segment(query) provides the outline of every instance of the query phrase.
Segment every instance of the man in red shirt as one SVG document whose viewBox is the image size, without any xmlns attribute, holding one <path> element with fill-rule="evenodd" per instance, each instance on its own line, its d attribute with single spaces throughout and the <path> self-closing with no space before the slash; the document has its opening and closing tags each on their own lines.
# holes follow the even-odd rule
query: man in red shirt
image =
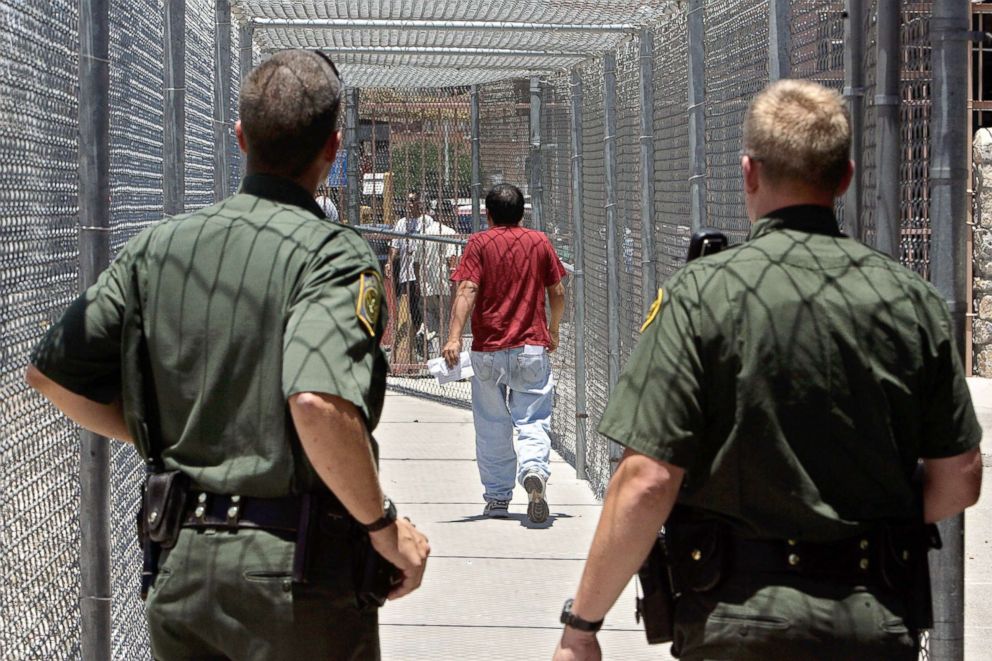
<svg viewBox="0 0 992 661">
<path fill-rule="evenodd" d="M 529 494 L 528 516 L 534 523 L 543 523 L 550 515 L 544 492 L 550 472 L 550 426 L 554 385 L 548 353 L 557 349 L 565 296 L 562 278 L 566 272 L 545 234 L 519 226 L 525 209 L 522 192 L 515 186 L 504 184 L 495 186 L 485 198 L 489 230 L 471 236 L 452 280 L 458 283 L 447 342 L 442 352 L 449 365 L 455 365 L 462 349 L 462 332 L 470 313 L 472 321 L 472 399 L 478 464 L 486 502 L 484 514 L 494 518 L 506 518 L 516 478 Z M 545 291 L 550 301 L 551 315 L 550 328 L 545 313 Z M 517 431 L 516 448 L 513 437 L 514 427 Z"/>
</svg>

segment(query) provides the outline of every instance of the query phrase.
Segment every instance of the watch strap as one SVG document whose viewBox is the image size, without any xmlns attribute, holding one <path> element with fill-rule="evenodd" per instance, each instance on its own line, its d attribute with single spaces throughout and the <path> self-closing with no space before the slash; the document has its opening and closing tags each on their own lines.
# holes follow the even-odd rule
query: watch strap
<svg viewBox="0 0 992 661">
<path fill-rule="evenodd" d="M 397 514 L 395 506 L 391 500 L 387 497 L 384 501 L 384 513 L 382 517 L 368 524 L 362 524 L 366 531 L 370 533 L 384 529 L 395 522 L 397 518 Z"/>
<path fill-rule="evenodd" d="M 604 620 L 593 622 L 584 619 L 574 614 L 571 610 L 574 599 L 569 599 L 565 601 L 560 620 L 561 623 L 574 629 L 585 632 L 594 633 L 598 632 L 602 627 Z"/>
</svg>

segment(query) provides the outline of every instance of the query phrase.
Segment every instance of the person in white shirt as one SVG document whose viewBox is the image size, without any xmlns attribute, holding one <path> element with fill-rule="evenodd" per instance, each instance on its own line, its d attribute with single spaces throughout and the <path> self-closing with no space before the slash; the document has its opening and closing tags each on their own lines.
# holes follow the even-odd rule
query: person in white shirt
<svg viewBox="0 0 992 661">
<path fill-rule="evenodd" d="M 419 266 L 419 284 L 424 322 L 417 335 L 417 348 L 426 349 L 425 359 L 438 356 L 440 349 L 440 330 L 446 326 L 444 317 L 450 305 L 450 275 L 457 263 L 459 248 L 456 244 L 425 240 L 421 240 L 414 256 L 415 263 Z M 430 216 L 424 216 L 428 220 L 423 224 L 422 233 L 428 235 L 456 238 L 456 232 L 447 225 L 434 219 Z"/>
<path fill-rule="evenodd" d="M 318 205 L 323 211 L 328 220 L 335 222 L 339 222 L 339 215 L 338 210 L 334 202 L 331 198 L 329 188 L 325 185 L 320 185 L 317 189 L 317 193 L 315 199 Z"/>
<path fill-rule="evenodd" d="M 410 318 L 410 328 L 419 329 L 423 321 L 421 297 L 416 259 L 422 241 L 415 238 L 405 238 L 395 237 L 391 242 L 385 269 L 385 277 L 393 279 L 398 296 L 407 295 Z M 406 206 L 406 215 L 398 220 L 393 228 L 395 232 L 414 235 L 422 233 L 427 225 L 434 223 L 434 219 L 423 212 L 419 193 L 412 191 L 407 195 Z M 398 268 L 393 265 L 399 257 Z"/>
</svg>

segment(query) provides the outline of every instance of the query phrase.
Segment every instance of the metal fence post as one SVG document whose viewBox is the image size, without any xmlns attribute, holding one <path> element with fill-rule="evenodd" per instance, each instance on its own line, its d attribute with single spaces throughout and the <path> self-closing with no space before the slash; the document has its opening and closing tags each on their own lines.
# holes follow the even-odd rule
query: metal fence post
<svg viewBox="0 0 992 661">
<path fill-rule="evenodd" d="M 616 143 L 617 121 L 616 94 L 616 60 L 614 52 L 607 52 L 604 56 L 604 126 L 605 200 L 607 279 L 608 355 L 608 390 L 611 391 L 618 381 L 620 369 L 620 317 L 619 278 L 620 262 L 617 258 L 616 241 L 616 191 L 617 187 L 616 172 Z M 613 441 L 609 441 L 611 475 L 615 470 L 622 453 L 622 447 Z"/>
<path fill-rule="evenodd" d="M 967 308 L 966 303 L 966 260 L 970 259 L 966 249 L 968 207 L 967 189 L 970 181 L 968 169 L 967 101 L 969 92 L 967 34 L 970 27 L 970 8 L 967 0 L 948 0 L 933 3 L 930 30 L 932 49 L 932 148 L 930 164 L 931 281 L 944 298 L 950 310 L 959 354 L 963 354 Z M 944 548 L 931 554 L 935 625 L 930 638 L 931 659 L 958 661 L 964 658 L 964 515 L 958 515 L 939 524 Z"/>
<path fill-rule="evenodd" d="M 859 240 L 863 238 L 861 218 L 863 205 L 862 195 L 863 191 L 862 175 L 864 135 L 864 89 L 865 81 L 864 62 L 865 58 L 864 7 L 863 0 L 846 0 L 846 16 L 844 26 L 844 83 L 843 94 L 847 102 L 850 115 L 852 136 L 851 155 L 855 169 L 854 177 L 844 196 L 843 216 L 845 229 L 849 235 Z"/>
<path fill-rule="evenodd" d="M 230 145 L 232 128 L 231 121 L 231 19 L 230 0 L 216 0 L 215 6 L 214 55 L 214 99 L 214 201 L 219 201 L 230 195 Z"/>
<path fill-rule="evenodd" d="M 899 202 L 900 168 L 899 126 L 900 116 L 900 33 L 901 13 L 899 0 L 877 0 L 877 26 L 876 93 L 874 100 L 876 108 L 876 186 L 874 203 L 876 232 L 875 248 L 897 259 L 900 253 L 900 211 Z"/>
<path fill-rule="evenodd" d="M 252 23 L 249 21 L 241 25 L 239 29 L 239 46 L 240 50 L 239 59 L 239 73 L 241 83 L 245 80 L 253 68 L 253 44 L 254 28 Z"/>
<path fill-rule="evenodd" d="M 653 59 L 654 43 L 653 34 L 646 29 L 640 32 L 640 155 L 641 193 L 642 309 L 645 316 L 656 295 L 657 285 L 655 238 L 655 199 L 654 164 L 655 154 L 654 131 L 654 91 L 653 78 L 654 74 Z"/>
<path fill-rule="evenodd" d="M 164 54 L 163 189 L 163 203 L 165 216 L 183 213 L 185 205 L 185 58 L 186 0 L 165 0 L 163 5 L 164 19 Z"/>
<path fill-rule="evenodd" d="M 791 74 L 790 47 L 790 0 L 769 0 L 769 15 L 768 68 L 769 80 L 772 81 L 789 78 Z"/>
<path fill-rule="evenodd" d="M 585 345 L 586 335 L 585 320 L 584 234 L 582 113 L 583 99 L 582 81 L 578 70 L 572 69 L 571 74 L 571 110 L 570 117 L 571 151 L 571 186 L 572 206 L 574 277 L 573 295 L 574 305 L 575 365 L 576 450 L 575 466 L 577 478 L 586 479 L 586 424 L 587 416 Z"/>
<path fill-rule="evenodd" d="M 690 192 L 690 208 L 691 228 L 694 233 L 706 224 L 706 179 L 705 114 L 705 89 L 704 0 L 690 0 L 687 16 L 688 30 L 688 98 L 690 174 L 689 178 Z"/>
<path fill-rule="evenodd" d="M 239 27 L 239 80 L 242 85 L 253 68 L 253 42 L 254 30 L 251 21 L 247 21 Z M 246 171 L 247 160 L 242 153 L 239 170 L 242 177 Z"/>
<path fill-rule="evenodd" d="M 535 76 L 530 78 L 530 112 L 529 116 L 530 132 L 530 176 L 529 191 L 531 199 L 533 228 L 539 231 L 544 231 L 543 206 L 543 166 L 541 122 L 543 98 L 540 78 Z"/>
<path fill-rule="evenodd" d="M 359 90 L 355 88 L 346 88 L 345 136 L 344 137 L 347 156 L 346 165 L 346 214 L 347 222 L 353 225 L 361 224 L 360 212 L 361 196 L 359 138 Z M 407 191 L 403 191 L 404 196 Z"/>
<path fill-rule="evenodd" d="M 109 0 L 79 0 L 79 244 L 80 262 L 79 283 L 82 291 L 93 284 L 109 262 L 110 251 L 109 164 Z M 81 658 L 87 661 L 109 659 L 111 655 L 111 600 L 110 449 L 108 439 L 88 431 L 80 430 L 80 568 Z"/>
<path fill-rule="evenodd" d="M 481 172 L 480 127 L 480 102 L 478 85 L 471 85 L 470 90 L 470 125 L 471 147 L 471 187 L 472 209 L 472 232 L 478 232 L 482 228 L 481 215 L 481 195 L 482 191 Z"/>
</svg>

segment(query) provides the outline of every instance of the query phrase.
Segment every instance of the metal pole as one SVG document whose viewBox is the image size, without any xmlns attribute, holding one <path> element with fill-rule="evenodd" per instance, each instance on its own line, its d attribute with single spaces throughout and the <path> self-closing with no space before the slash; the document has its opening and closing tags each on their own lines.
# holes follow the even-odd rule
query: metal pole
<svg viewBox="0 0 992 661">
<path fill-rule="evenodd" d="M 478 232 L 482 228 L 481 213 L 481 197 L 482 193 L 481 172 L 480 125 L 480 102 L 478 85 L 472 85 L 470 89 L 470 122 L 471 144 L 471 171 L 472 225 L 472 232 Z"/>
<path fill-rule="evenodd" d="M 431 46 L 335 46 L 312 46 L 311 49 L 318 49 L 331 55 L 368 55 L 441 56 L 450 57 L 454 56 L 479 57 L 507 57 L 518 59 L 536 58 L 541 59 L 568 59 L 581 60 L 589 57 L 589 53 L 584 51 L 548 50 L 492 48 L 437 47 Z"/>
<path fill-rule="evenodd" d="M 689 182 L 690 190 L 690 207 L 691 229 L 695 232 L 706 224 L 706 182 L 705 111 L 704 0 L 690 0 L 687 16 L 688 28 L 688 66 L 689 70 L 688 91 L 690 172 Z"/>
<path fill-rule="evenodd" d="M 254 31 L 251 22 L 244 22 L 239 29 L 239 80 L 242 85 L 253 68 L 253 39 Z M 239 169 L 242 178 L 245 174 L 246 170 L 247 159 L 244 154 L 241 154 Z"/>
<path fill-rule="evenodd" d="M 899 0 L 877 0 L 877 31 L 876 94 L 874 101 L 876 108 L 876 187 L 874 203 L 876 218 L 876 233 L 875 248 L 898 260 L 900 252 L 900 213 L 899 196 L 900 174 L 899 124 L 900 88 L 900 33 L 901 13 Z"/>
<path fill-rule="evenodd" d="M 344 138 L 347 156 L 346 165 L 346 198 L 347 222 L 353 225 L 361 224 L 360 213 L 361 197 L 359 139 L 358 131 L 359 121 L 359 90 L 355 88 L 346 88 L 346 95 L 345 134 Z"/>
<path fill-rule="evenodd" d="M 587 406 L 586 402 L 585 319 L 584 234 L 582 115 L 583 97 L 581 76 L 574 68 L 571 73 L 571 110 L 570 123 L 571 145 L 571 190 L 572 204 L 574 281 L 573 290 L 574 312 L 575 357 L 576 456 L 575 461 L 576 476 L 580 479 L 586 479 L 586 432 Z"/>
<path fill-rule="evenodd" d="M 542 107 L 542 94 L 540 77 L 530 77 L 530 113 L 529 117 L 530 131 L 530 180 L 529 191 L 531 199 L 533 228 L 539 231 L 545 231 L 543 216 L 543 172 L 541 123 Z"/>
<path fill-rule="evenodd" d="M 372 30 L 382 30 L 386 29 L 405 30 L 455 31 L 460 32 L 467 30 L 505 33 L 511 32 L 604 33 L 627 33 L 636 32 L 638 28 L 637 24 L 618 23 L 590 24 L 570 23 L 543 23 L 524 21 L 490 21 L 454 20 L 446 21 L 415 19 L 385 19 L 371 18 L 359 19 L 345 18 L 309 19 L 255 18 L 255 24 L 263 28 L 338 28 Z"/>
<path fill-rule="evenodd" d="M 239 62 L 239 67 L 240 81 L 244 81 L 252 70 L 253 66 L 253 43 L 254 29 L 251 22 L 246 22 L 239 27 L 239 45 L 240 49 Z"/>
<path fill-rule="evenodd" d="M 88 288 L 109 263 L 110 214 L 109 203 L 109 0 L 79 0 L 79 198 L 80 230 L 79 243 L 80 263 L 79 282 L 81 290 Z M 80 430 L 80 559 L 81 658 L 87 661 L 109 659 L 111 655 L 111 601 L 110 446 L 106 438 L 85 430 Z"/>
<path fill-rule="evenodd" d="M 617 257 L 616 236 L 617 231 L 616 204 L 617 175 L 616 168 L 616 142 L 617 120 L 616 95 L 616 60 L 613 52 L 607 52 L 604 56 L 604 123 L 605 201 L 606 235 L 608 347 L 608 388 L 611 392 L 618 380 L 620 371 L 620 316 L 619 279 L 620 261 Z M 622 446 L 610 440 L 610 473 L 614 472 L 622 454 Z"/>
<path fill-rule="evenodd" d="M 843 218 L 846 231 L 852 237 L 861 240 L 863 236 L 861 218 L 863 206 L 863 198 L 862 175 L 864 135 L 865 35 L 865 17 L 863 0 L 846 0 L 846 11 L 844 43 L 844 85 L 843 94 L 847 102 L 850 115 L 852 136 L 851 157 L 854 162 L 854 178 L 844 196 Z"/>
<path fill-rule="evenodd" d="M 789 78 L 791 69 L 790 54 L 790 9 L 788 0 L 769 0 L 769 16 L 768 27 L 769 31 L 768 54 L 768 68 L 769 80 L 772 81 Z"/>
<path fill-rule="evenodd" d="M 163 187 L 163 203 L 165 215 L 175 215 L 184 212 L 185 200 L 185 50 L 186 0 L 165 0 L 163 5 L 164 19 L 164 56 Z"/>
<path fill-rule="evenodd" d="M 230 165 L 232 128 L 231 115 L 231 19 L 230 0 L 216 0 L 215 7 L 214 90 L 214 198 L 218 202 L 230 195 Z"/>
<path fill-rule="evenodd" d="M 932 151 L 930 163 L 931 281 L 944 298 L 950 310 L 959 356 L 963 350 L 964 329 L 966 321 L 966 261 L 971 257 L 966 253 L 968 168 L 967 101 L 969 92 L 967 35 L 970 25 L 970 8 L 967 0 L 947 0 L 933 3 L 930 31 L 932 50 L 931 70 L 933 74 L 931 121 Z M 940 523 L 944 547 L 930 556 L 934 588 L 934 627 L 930 639 L 931 659 L 958 661 L 964 658 L 964 516 L 959 515 Z"/>
<path fill-rule="evenodd" d="M 641 193 L 642 311 L 645 316 L 656 295 L 657 283 L 655 243 L 655 204 L 654 161 L 655 157 L 653 113 L 654 109 L 653 62 L 653 34 L 647 29 L 641 31 L 640 40 L 640 154 Z"/>
</svg>

